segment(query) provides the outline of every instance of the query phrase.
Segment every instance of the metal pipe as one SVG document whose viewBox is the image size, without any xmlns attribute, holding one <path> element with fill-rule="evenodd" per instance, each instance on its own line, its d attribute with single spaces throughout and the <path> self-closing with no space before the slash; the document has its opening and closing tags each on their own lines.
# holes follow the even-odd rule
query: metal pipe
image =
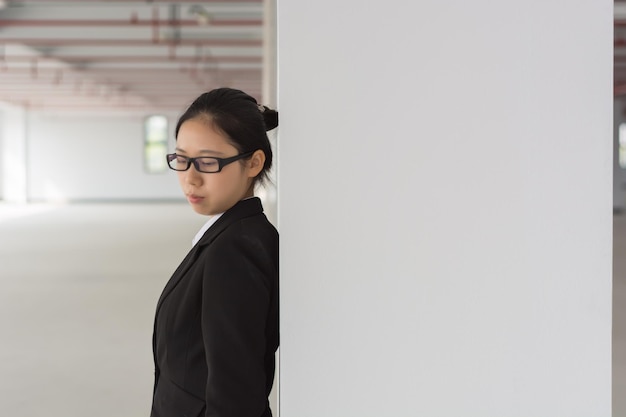
<svg viewBox="0 0 626 417">
<path fill-rule="evenodd" d="M 152 39 L 153 43 L 158 43 L 160 39 L 159 34 L 159 20 L 160 22 L 159 15 L 159 10 L 157 7 L 153 7 L 152 14 L 153 12 L 152 27 Z"/>
<path fill-rule="evenodd" d="M 11 4 L 22 6 L 48 6 L 52 5 L 57 6 L 61 6 L 64 4 L 70 4 L 81 3 L 81 5 L 103 4 L 102 0 L 11 0 Z M 173 3 L 194 5 L 199 2 L 191 0 L 146 0 L 142 1 L 124 0 L 107 0 L 103 3 L 111 4 L 117 6 L 126 6 L 131 5 L 142 6 L 147 4 L 169 4 Z M 245 0 L 247 1 L 236 2 L 241 5 L 250 4 L 256 5 L 264 0 Z M 202 0 L 202 3 L 225 3 L 227 0 Z"/>
<path fill-rule="evenodd" d="M 621 84 L 619 85 L 615 85 L 614 88 L 614 96 L 619 96 L 626 95 L 626 84 Z"/>
<path fill-rule="evenodd" d="M 33 79 L 37 79 L 38 77 L 38 62 L 36 58 L 31 60 L 31 75 Z"/>
<path fill-rule="evenodd" d="M 83 74 L 92 74 L 95 76 L 103 73 L 110 74 L 126 74 L 130 76 L 137 75 L 140 80 L 150 76 L 145 67 L 139 68 L 132 68 L 108 67 L 104 68 L 83 70 L 74 69 L 75 72 Z M 243 75 L 248 76 L 257 75 L 261 78 L 262 68 L 222 68 L 217 66 L 213 68 L 207 67 L 202 67 L 202 72 L 209 73 L 223 73 Z M 152 73 L 172 73 L 189 72 L 190 66 L 182 66 L 178 68 L 149 68 Z M 18 73 L 25 72 L 27 73 L 31 71 L 30 67 L 25 66 L 23 67 L 8 67 L 7 70 L 10 73 Z M 44 67 L 38 64 L 38 72 L 42 73 L 46 71 L 57 71 L 60 67 Z M 163 74 L 157 75 L 162 76 Z"/>
<path fill-rule="evenodd" d="M 164 40 L 155 41 L 151 40 L 125 39 L 77 39 L 73 38 L 59 39 L 53 39 L 47 38 L 43 39 L 33 38 L 9 38 L 5 37 L 0 40 L 0 45 L 7 44 L 21 44 L 29 46 L 102 46 L 128 47 L 143 46 L 143 47 L 154 46 L 164 47 L 165 46 L 211 46 L 218 47 L 222 46 L 227 47 L 262 47 L 262 40 L 230 39 L 182 39 L 178 41 Z"/>
<path fill-rule="evenodd" d="M 65 63 L 82 63 L 86 62 L 90 63 L 94 62 L 98 63 L 102 62 L 107 63 L 111 62 L 120 63 L 178 63 L 217 62 L 222 64 L 227 63 L 262 63 L 263 59 L 261 56 L 227 56 L 223 55 L 215 56 L 176 56 L 172 57 L 171 55 L 165 56 L 121 56 L 117 55 L 105 56 L 106 55 L 98 56 L 94 55 L 88 56 L 73 56 L 53 55 L 48 57 L 45 56 L 41 58 L 44 62 L 48 59 Z M 31 61 L 32 57 L 16 55 L 8 55 L 0 58 L 7 62 L 24 62 Z"/>
<path fill-rule="evenodd" d="M 139 20 L 132 17 L 128 20 L 79 20 L 75 19 L 71 20 L 37 19 L 14 19 L 12 20 L 0 19 L 0 27 L 116 27 L 153 26 L 156 24 L 160 26 L 171 24 L 171 21 L 158 19 L 147 20 Z M 176 25 L 184 27 L 247 26 L 256 26 L 261 27 L 263 23 L 261 19 L 237 20 L 217 19 L 213 20 L 206 26 L 198 20 L 178 20 Z"/>
</svg>

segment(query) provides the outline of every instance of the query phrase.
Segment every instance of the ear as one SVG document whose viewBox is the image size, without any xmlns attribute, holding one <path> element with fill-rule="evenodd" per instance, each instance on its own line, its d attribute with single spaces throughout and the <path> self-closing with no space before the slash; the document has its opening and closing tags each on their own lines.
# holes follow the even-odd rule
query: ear
<svg viewBox="0 0 626 417">
<path fill-rule="evenodd" d="M 254 153 L 247 162 L 248 177 L 253 178 L 257 177 L 262 170 L 266 159 L 265 154 L 262 150 L 258 149 Z"/>
</svg>

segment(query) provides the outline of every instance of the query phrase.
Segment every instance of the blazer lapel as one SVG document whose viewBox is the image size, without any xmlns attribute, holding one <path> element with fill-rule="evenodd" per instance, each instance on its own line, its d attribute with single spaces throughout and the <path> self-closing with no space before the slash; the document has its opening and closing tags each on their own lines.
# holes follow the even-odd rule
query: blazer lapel
<svg viewBox="0 0 626 417">
<path fill-rule="evenodd" d="M 263 212 L 262 204 L 258 198 L 252 198 L 239 202 L 220 217 L 205 233 L 202 237 L 186 256 L 174 273 L 166 285 L 158 301 L 156 310 L 157 314 L 164 300 L 176 286 L 197 258 L 203 246 L 210 244 L 223 230 L 233 223 L 241 219 Z"/>
</svg>

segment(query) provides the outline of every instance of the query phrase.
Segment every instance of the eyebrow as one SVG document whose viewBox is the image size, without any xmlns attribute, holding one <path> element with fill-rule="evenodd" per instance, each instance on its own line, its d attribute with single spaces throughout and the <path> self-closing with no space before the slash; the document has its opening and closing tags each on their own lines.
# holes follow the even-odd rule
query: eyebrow
<svg viewBox="0 0 626 417">
<path fill-rule="evenodd" d="M 225 154 L 222 152 L 211 150 L 206 149 L 204 150 L 200 150 L 198 153 L 202 155 L 203 154 L 215 155 L 219 155 L 223 156 Z M 175 150 L 176 152 L 187 153 L 186 151 L 178 147 L 176 147 Z"/>
</svg>

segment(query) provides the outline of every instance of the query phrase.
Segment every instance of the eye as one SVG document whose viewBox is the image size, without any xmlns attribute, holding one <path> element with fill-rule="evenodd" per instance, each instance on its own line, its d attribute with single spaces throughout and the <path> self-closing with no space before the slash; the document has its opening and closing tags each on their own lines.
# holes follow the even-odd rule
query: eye
<svg viewBox="0 0 626 417">
<path fill-rule="evenodd" d="M 177 163 L 182 164 L 186 164 L 187 162 L 187 158 L 183 156 L 177 155 L 176 154 L 175 160 Z"/>
<path fill-rule="evenodd" d="M 202 169 L 211 170 L 213 170 L 217 168 L 219 164 L 217 160 L 213 158 L 203 158 L 198 160 L 199 163 Z"/>
</svg>

